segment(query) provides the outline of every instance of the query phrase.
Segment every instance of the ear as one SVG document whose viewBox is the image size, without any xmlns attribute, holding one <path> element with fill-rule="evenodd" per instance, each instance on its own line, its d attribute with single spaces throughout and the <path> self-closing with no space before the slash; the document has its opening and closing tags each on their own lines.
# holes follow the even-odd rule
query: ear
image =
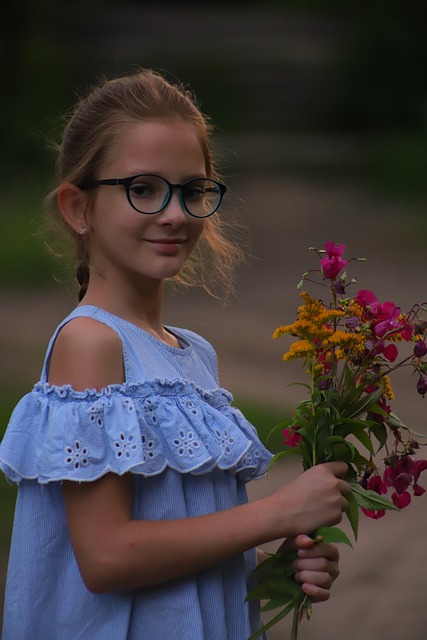
<svg viewBox="0 0 427 640">
<path fill-rule="evenodd" d="M 58 187 L 57 197 L 58 207 L 65 221 L 68 225 L 76 234 L 80 234 L 88 226 L 87 215 L 88 200 L 86 194 L 78 187 L 70 183 L 63 183 Z"/>
</svg>

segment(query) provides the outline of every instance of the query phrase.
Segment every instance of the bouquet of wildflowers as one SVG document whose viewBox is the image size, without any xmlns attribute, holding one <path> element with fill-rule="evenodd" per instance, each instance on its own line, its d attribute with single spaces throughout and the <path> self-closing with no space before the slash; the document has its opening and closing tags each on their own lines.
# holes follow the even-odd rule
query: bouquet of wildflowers
<svg viewBox="0 0 427 640">
<path fill-rule="evenodd" d="M 315 250 L 320 259 L 319 269 L 305 272 L 297 288 L 302 289 L 305 282 L 315 282 L 324 289 L 327 300 L 315 298 L 305 291 L 301 292 L 302 301 L 295 323 L 275 329 L 274 338 L 290 335 L 297 338 L 282 357 L 284 361 L 301 359 L 310 379 L 306 386 L 308 398 L 300 402 L 291 418 L 274 429 L 283 429 L 283 449 L 273 457 L 272 464 L 284 455 L 300 455 L 304 470 L 318 464 L 336 460 L 345 461 L 349 467 L 348 480 L 352 490 L 348 500 L 347 516 L 357 541 L 359 509 L 368 516 L 377 519 L 383 517 L 387 509 L 404 509 L 411 501 L 411 495 L 420 496 L 426 491 L 418 482 L 421 472 L 427 468 L 427 460 L 414 459 L 422 437 L 406 426 L 392 410 L 391 404 L 394 397 L 390 376 L 398 369 L 406 367 L 414 374 L 418 393 L 423 396 L 427 393 L 426 333 L 427 323 L 420 317 L 426 306 L 417 304 L 406 314 L 390 300 L 381 304 L 372 291 L 360 290 L 352 297 L 348 291 L 357 281 L 347 277 L 347 262 L 343 257 L 345 245 L 327 241 L 323 250 Z M 247 595 L 249 599 L 265 600 L 264 611 L 280 608 L 279 613 L 248 640 L 254 640 L 293 610 L 292 640 L 297 640 L 299 624 L 304 614 L 311 617 L 311 602 L 294 579 L 292 565 L 297 553 L 284 553 L 280 549 L 255 569 L 259 584 Z M 335 527 L 327 527 L 311 533 L 316 541 L 351 543 L 344 532 Z"/>
</svg>

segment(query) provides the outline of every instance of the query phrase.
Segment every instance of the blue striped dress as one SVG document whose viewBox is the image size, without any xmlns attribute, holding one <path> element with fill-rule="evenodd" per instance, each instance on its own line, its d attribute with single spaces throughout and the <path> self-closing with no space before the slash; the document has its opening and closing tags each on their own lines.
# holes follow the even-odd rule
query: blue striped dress
<svg viewBox="0 0 427 640">
<path fill-rule="evenodd" d="M 68 533 L 61 489 L 61 480 L 93 481 L 107 473 L 134 474 L 133 515 L 135 519 L 178 519 L 206 514 L 234 507 L 247 501 L 245 482 L 265 475 L 271 456 L 241 413 L 231 405 L 231 394 L 219 387 L 215 352 L 208 342 L 190 330 L 168 328 L 180 341 L 181 349 L 168 346 L 136 326 L 95 306 L 79 306 L 59 325 L 49 344 L 40 382 L 16 406 L 0 448 L 0 466 L 10 482 L 19 484 L 7 579 L 2 640 L 244 640 L 259 627 L 258 603 L 245 604 L 248 577 L 255 564 L 255 550 L 233 557 L 213 567 L 160 585 L 100 595 L 89 592 L 81 580 Z M 121 339 L 126 382 L 97 390 L 76 391 L 69 386 L 52 386 L 46 380 L 52 346 L 61 327 L 75 317 L 91 317 L 115 330 Z"/>
</svg>

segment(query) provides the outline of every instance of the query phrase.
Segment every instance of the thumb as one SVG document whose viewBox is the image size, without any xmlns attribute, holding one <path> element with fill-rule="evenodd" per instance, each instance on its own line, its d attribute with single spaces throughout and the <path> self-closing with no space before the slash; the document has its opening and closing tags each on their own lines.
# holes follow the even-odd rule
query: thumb
<svg viewBox="0 0 427 640">
<path fill-rule="evenodd" d="M 294 538 L 290 538 L 286 539 L 280 547 L 278 552 L 282 553 L 286 553 L 300 549 L 311 549 L 315 544 L 314 540 L 309 536 L 305 534 L 300 534 Z"/>
</svg>

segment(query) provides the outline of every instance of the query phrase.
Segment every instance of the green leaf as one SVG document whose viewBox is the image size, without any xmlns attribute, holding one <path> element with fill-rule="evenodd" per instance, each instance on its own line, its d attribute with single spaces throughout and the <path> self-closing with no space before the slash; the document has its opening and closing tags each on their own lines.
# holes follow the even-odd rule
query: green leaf
<svg viewBox="0 0 427 640">
<path fill-rule="evenodd" d="M 306 388 L 310 391 L 311 391 L 311 387 L 306 383 L 300 382 L 292 382 L 285 386 L 285 390 L 286 389 L 293 386 L 301 386 Z"/>
<path fill-rule="evenodd" d="M 370 454 L 374 455 L 375 451 L 371 440 L 364 427 L 364 428 L 358 428 L 353 430 L 352 432 L 355 438 L 357 438 L 365 447 L 369 452 Z"/>
<path fill-rule="evenodd" d="M 260 563 L 254 570 L 251 575 L 261 577 L 265 574 L 273 573 L 280 576 L 288 576 L 294 573 L 292 566 L 293 561 L 296 559 L 297 555 L 296 550 L 289 553 L 283 554 L 279 551 Z"/>
<path fill-rule="evenodd" d="M 295 423 L 293 419 L 287 419 L 274 426 L 270 431 L 267 437 L 267 443 L 271 438 L 277 431 L 282 430 L 291 426 Z"/>
<path fill-rule="evenodd" d="M 399 417 L 392 411 L 388 417 L 387 422 L 391 425 L 405 430 L 414 436 L 424 439 L 427 437 L 427 434 L 423 434 L 416 432 L 409 427 L 401 421 Z"/>
<path fill-rule="evenodd" d="M 296 582 L 294 578 L 278 575 L 271 573 L 264 573 L 258 577 L 259 581 L 257 585 L 247 594 L 246 599 L 249 600 L 265 600 L 273 598 L 281 601 L 281 605 L 293 598 L 296 594 L 300 592 L 300 584 Z"/>
<path fill-rule="evenodd" d="M 273 574 L 263 576 L 262 581 L 262 585 L 267 587 L 267 589 L 277 593 L 278 594 L 282 594 L 286 596 L 292 597 L 299 591 L 300 585 L 293 579 L 289 577 L 284 576 L 280 576 Z"/>
<path fill-rule="evenodd" d="M 264 612 L 267 611 L 277 608 L 286 604 L 283 600 L 283 598 L 270 598 L 264 605 L 260 607 L 260 610 Z"/>
<path fill-rule="evenodd" d="M 365 468 L 370 467 L 372 466 L 372 462 L 370 460 L 363 456 L 356 450 L 355 454 L 353 457 L 352 462 L 358 470 L 360 472 L 364 470 Z"/>
<path fill-rule="evenodd" d="M 304 281 L 305 277 L 309 275 L 310 271 L 307 271 L 303 273 L 301 279 L 297 285 L 297 290 L 299 290 L 303 287 L 304 283 Z"/>
<path fill-rule="evenodd" d="M 359 509 L 357 501 L 355 496 L 351 492 L 347 498 L 348 506 L 346 510 L 346 515 L 348 519 L 354 535 L 356 543 L 357 542 L 358 536 L 359 513 Z"/>
<path fill-rule="evenodd" d="M 387 440 L 388 436 L 388 434 L 386 428 L 383 424 L 377 423 L 371 427 L 371 430 L 376 439 L 378 440 L 379 444 L 379 450 L 384 446 Z"/>
<path fill-rule="evenodd" d="M 383 510 L 381 509 L 400 511 L 400 509 L 394 505 L 391 501 L 373 491 L 364 489 L 356 483 L 351 483 L 351 488 L 359 506 L 369 510 Z"/>
<path fill-rule="evenodd" d="M 348 418 L 357 418 L 365 412 L 373 409 L 378 401 L 382 393 L 382 389 L 357 399 L 353 402 L 349 402 L 347 398 L 343 397 L 341 403 L 342 411 L 341 413 L 343 421 Z"/>
<path fill-rule="evenodd" d="M 317 529 L 312 535 L 313 539 L 320 537 L 322 538 L 322 542 L 334 544 L 338 543 L 342 543 L 346 544 L 352 548 L 354 548 L 348 537 L 342 530 L 336 527 L 322 527 Z"/>
<path fill-rule="evenodd" d="M 273 618 L 269 622 L 264 625 L 257 631 L 248 638 L 248 640 L 259 640 L 262 635 L 276 624 L 282 619 L 291 611 L 299 605 L 299 602 L 303 597 L 306 598 L 301 590 L 300 591 L 288 604 L 288 605 Z"/>
</svg>

